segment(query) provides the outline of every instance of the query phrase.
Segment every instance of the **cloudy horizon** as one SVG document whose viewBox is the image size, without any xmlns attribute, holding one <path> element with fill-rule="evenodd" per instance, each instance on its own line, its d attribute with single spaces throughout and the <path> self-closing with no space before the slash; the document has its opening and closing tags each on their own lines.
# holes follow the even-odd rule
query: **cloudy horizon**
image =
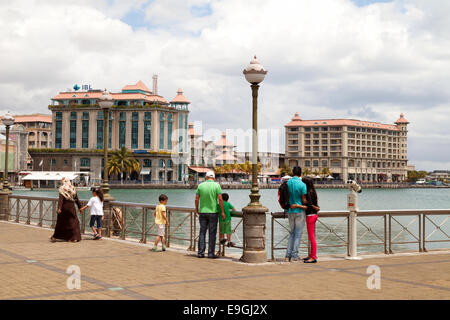
<svg viewBox="0 0 450 320">
<path fill-rule="evenodd" d="M 151 89 L 153 74 L 159 74 L 158 93 L 170 101 L 180 87 L 191 102 L 190 122 L 201 121 L 204 130 L 250 129 L 251 123 L 251 91 L 242 73 L 255 53 L 269 72 L 259 91 L 259 128 L 267 130 L 281 130 L 280 145 L 275 151 L 284 151 L 284 127 L 297 111 L 303 119 L 350 118 L 393 124 L 402 112 L 410 122 L 408 137 L 408 159 L 419 170 L 450 170 L 450 89 L 450 3 L 436 0 L 283 0 L 252 0 L 248 1 L 228 0 L 64 0 L 0 0 L 0 113 L 10 111 L 16 114 L 37 112 L 49 113 L 48 106 L 52 97 L 76 84 L 90 84 L 94 88 L 106 88 L 117 92 L 124 86 L 141 80 Z"/>
</svg>

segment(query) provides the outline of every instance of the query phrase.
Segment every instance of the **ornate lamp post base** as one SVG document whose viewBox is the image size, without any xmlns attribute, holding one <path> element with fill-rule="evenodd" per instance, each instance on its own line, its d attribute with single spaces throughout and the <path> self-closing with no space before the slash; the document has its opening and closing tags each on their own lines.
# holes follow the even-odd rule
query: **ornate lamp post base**
<svg viewBox="0 0 450 320">
<path fill-rule="evenodd" d="M 266 237 L 265 239 L 266 219 L 266 214 L 269 210 L 267 208 L 261 205 L 249 204 L 248 206 L 242 209 L 243 213 L 243 229 L 244 247 L 243 254 L 240 260 L 247 263 L 263 263 L 267 262 L 267 254 L 265 249 Z"/>
</svg>

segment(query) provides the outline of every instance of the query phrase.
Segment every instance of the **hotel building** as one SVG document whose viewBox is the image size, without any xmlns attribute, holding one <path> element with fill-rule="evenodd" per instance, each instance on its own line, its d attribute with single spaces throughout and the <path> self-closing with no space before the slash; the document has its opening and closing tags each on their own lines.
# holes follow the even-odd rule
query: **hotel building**
<svg viewBox="0 0 450 320">
<path fill-rule="evenodd" d="M 324 168 L 328 168 L 335 179 L 344 181 L 351 179 L 362 182 L 399 182 L 407 180 L 407 127 L 409 123 L 402 113 L 395 124 L 384 124 L 377 122 L 347 119 L 302 120 L 297 112 L 290 122 L 285 126 L 286 142 L 286 162 L 290 167 L 297 166 L 319 173 Z"/>
<path fill-rule="evenodd" d="M 109 113 L 109 130 L 108 149 L 115 150 L 125 147 L 132 152 L 141 165 L 141 173 L 132 173 L 132 179 L 139 179 L 139 175 L 143 177 L 144 181 L 183 181 L 187 172 L 186 163 L 176 163 L 175 158 L 179 156 L 185 156 L 188 146 L 187 135 L 189 108 L 190 102 L 184 97 L 182 89 L 178 89 L 177 95 L 169 102 L 163 97 L 157 93 L 157 77 L 153 76 L 153 91 L 150 91 L 142 81 L 134 85 L 127 85 L 119 92 L 112 92 L 114 104 Z M 102 94 L 102 90 L 87 90 L 62 92 L 52 98 L 52 103 L 49 107 L 52 113 L 53 125 L 52 129 L 53 147 L 52 151 L 33 152 L 34 164 L 34 170 L 65 171 L 92 171 L 95 180 L 102 177 L 103 158 L 102 154 L 104 123 L 103 112 L 98 104 L 98 100 Z M 37 166 L 42 161 L 42 166 Z"/>
<path fill-rule="evenodd" d="M 43 114 L 31 114 L 27 115 L 15 115 L 15 124 L 19 124 L 23 126 L 28 133 L 28 148 L 52 148 L 52 116 Z"/>
</svg>

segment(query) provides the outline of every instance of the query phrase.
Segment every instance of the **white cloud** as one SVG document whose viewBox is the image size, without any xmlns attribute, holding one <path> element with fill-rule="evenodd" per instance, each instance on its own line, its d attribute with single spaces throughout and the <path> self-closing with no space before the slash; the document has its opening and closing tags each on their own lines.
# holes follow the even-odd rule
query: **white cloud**
<svg viewBox="0 0 450 320">
<path fill-rule="evenodd" d="M 439 152 L 439 137 L 449 136 L 450 36 L 450 4 L 440 1 L 405 0 L 359 7 L 348 0 L 286 0 L 282 2 L 272 0 L 228 1 L 212 0 L 154 0 L 148 4 L 143 0 L 124 1 L 53 0 L 0 2 L 0 110 L 14 110 L 18 112 L 46 112 L 49 99 L 60 91 L 79 83 L 90 83 L 95 87 L 117 90 L 140 79 L 150 85 L 153 73 L 160 74 L 159 92 L 170 100 L 180 86 L 192 103 L 191 120 L 203 120 L 206 128 L 250 128 L 251 94 L 241 72 L 255 52 L 269 72 L 260 89 L 260 128 L 282 128 L 297 110 L 304 119 L 353 117 L 393 123 L 402 111 L 410 121 L 409 157 L 411 162 L 426 165 L 426 169 L 447 169 L 448 159 L 433 156 Z M 150 27 L 135 29 L 120 20 L 137 10 L 144 10 Z M 424 144 L 433 146 L 425 162 L 421 151 Z"/>
</svg>

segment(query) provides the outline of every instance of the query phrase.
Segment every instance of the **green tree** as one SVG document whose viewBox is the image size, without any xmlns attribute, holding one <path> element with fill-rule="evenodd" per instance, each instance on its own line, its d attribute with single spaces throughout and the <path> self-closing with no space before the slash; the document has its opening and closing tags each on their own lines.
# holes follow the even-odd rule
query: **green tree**
<svg viewBox="0 0 450 320">
<path fill-rule="evenodd" d="M 328 167 L 324 167 L 321 171 L 321 174 L 325 177 L 329 176 L 331 173 Z"/>
<path fill-rule="evenodd" d="M 287 175 L 292 176 L 292 170 L 285 162 L 280 168 L 280 174 L 281 176 L 285 176 Z"/>
<path fill-rule="evenodd" d="M 121 176 L 121 184 L 123 184 L 123 173 L 126 173 L 131 174 L 133 171 L 140 172 L 140 166 L 139 162 L 135 159 L 131 152 L 129 151 L 124 147 L 121 148 L 121 149 L 113 152 L 110 161 L 116 162 L 121 165 L 119 165 Z"/>
</svg>

